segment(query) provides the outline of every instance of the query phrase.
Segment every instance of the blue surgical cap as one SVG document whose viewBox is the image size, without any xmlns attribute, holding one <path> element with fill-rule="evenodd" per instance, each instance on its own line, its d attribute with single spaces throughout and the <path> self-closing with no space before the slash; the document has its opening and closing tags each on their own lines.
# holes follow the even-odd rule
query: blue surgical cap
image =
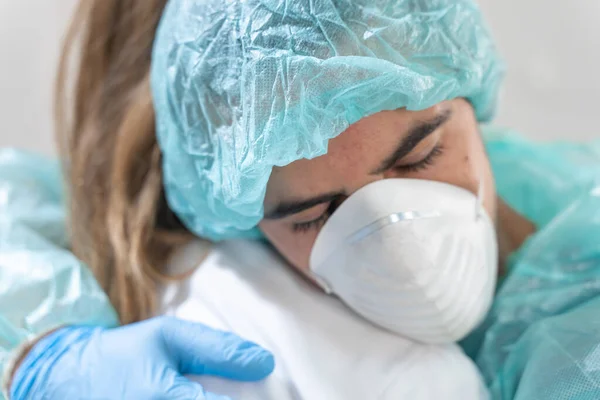
<svg viewBox="0 0 600 400">
<path fill-rule="evenodd" d="M 284 166 L 300 159 L 317 157 L 326 153 L 328 142 L 360 119 L 380 111 L 397 109 L 422 110 L 448 99 L 464 97 L 472 103 L 479 121 L 489 119 L 493 114 L 503 69 L 490 34 L 474 1 L 463 0 L 169 0 L 155 39 L 151 72 L 152 93 L 156 112 L 156 131 L 163 158 L 165 192 L 171 208 L 192 232 L 207 239 L 218 240 L 252 234 L 263 215 L 263 205 L 268 179 L 274 166 Z"/>
</svg>

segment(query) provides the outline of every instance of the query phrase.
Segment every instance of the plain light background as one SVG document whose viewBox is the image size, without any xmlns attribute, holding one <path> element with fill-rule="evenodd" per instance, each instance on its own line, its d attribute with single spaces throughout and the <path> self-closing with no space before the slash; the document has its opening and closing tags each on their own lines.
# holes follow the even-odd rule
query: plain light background
<svg viewBox="0 0 600 400">
<path fill-rule="evenodd" d="M 496 124 L 514 128 L 532 137 L 544 140 L 562 138 L 581 140 L 600 137 L 598 101 L 600 90 L 600 0 L 577 0 L 561 1 L 539 0 L 479 0 L 491 26 L 508 67 L 508 73 Z M 51 100 L 54 74 L 62 36 L 76 0 L 0 0 L 0 146 L 20 146 L 48 153 L 53 153 Z"/>
</svg>

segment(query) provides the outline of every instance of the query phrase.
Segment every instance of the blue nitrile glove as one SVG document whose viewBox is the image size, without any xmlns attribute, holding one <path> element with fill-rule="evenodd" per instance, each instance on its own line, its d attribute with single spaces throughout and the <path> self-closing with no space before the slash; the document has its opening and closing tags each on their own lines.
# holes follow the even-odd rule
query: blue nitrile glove
<svg viewBox="0 0 600 400">
<path fill-rule="evenodd" d="M 105 400 L 119 399 L 138 400 L 159 399 L 226 400 L 223 396 L 205 392 L 200 384 L 188 380 L 182 375 L 189 374 L 197 375 L 205 374 L 243 381 L 253 381 L 263 379 L 271 373 L 274 367 L 273 355 L 255 344 L 230 333 L 215 330 L 201 324 L 185 321 L 170 317 L 159 317 L 147 321 L 113 329 L 80 326 L 63 328 L 41 339 L 26 356 L 14 376 L 10 393 L 11 400 L 39 399 L 50 400 L 100 399 Z"/>
</svg>

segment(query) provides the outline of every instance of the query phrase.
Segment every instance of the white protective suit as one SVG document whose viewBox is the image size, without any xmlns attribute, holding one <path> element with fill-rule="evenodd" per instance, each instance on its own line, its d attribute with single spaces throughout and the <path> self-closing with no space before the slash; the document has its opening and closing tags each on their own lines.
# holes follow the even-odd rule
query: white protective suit
<svg viewBox="0 0 600 400">
<path fill-rule="evenodd" d="M 198 378 L 207 390 L 230 396 L 236 400 L 397 400 L 401 399 L 420 400 L 438 399 L 451 400 L 472 400 L 487 399 L 488 395 L 478 371 L 472 362 L 457 345 L 436 346 L 419 344 L 377 328 L 353 313 L 335 298 L 325 295 L 289 268 L 275 253 L 262 243 L 238 240 L 221 243 L 210 248 L 201 242 L 192 243 L 180 251 L 173 260 L 171 270 L 181 270 L 200 264 L 190 279 L 164 288 L 163 313 L 201 322 L 220 329 L 230 330 L 271 350 L 276 357 L 276 369 L 272 376 L 262 383 L 242 383 L 207 377 Z"/>
</svg>

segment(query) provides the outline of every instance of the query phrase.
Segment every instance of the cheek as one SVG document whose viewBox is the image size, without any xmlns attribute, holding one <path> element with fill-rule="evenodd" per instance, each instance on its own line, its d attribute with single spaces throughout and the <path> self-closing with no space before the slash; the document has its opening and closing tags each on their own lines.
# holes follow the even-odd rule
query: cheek
<svg viewBox="0 0 600 400">
<path fill-rule="evenodd" d="M 470 129 L 465 130 L 459 133 L 460 137 L 456 137 L 454 142 L 458 146 L 456 159 L 454 161 L 456 171 L 460 171 L 460 174 L 456 176 L 458 186 L 464 187 L 472 192 L 477 194 L 480 189 L 479 185 L 482 185 L 483 192 L 482 194 L 484 207 L 495 223 L 497 210 L 497 202 L 495 184 L 489 161 L 481 135 L 478 130 L 477 125 Z"/>
<path fill-rule="evenodd" d="M 310 254 L 318 233 L 317 229 L 304 232 L 293 232 L 288 224 L 281 221 L 270 221 L 264 220 L 259 225 L 259 227 L 268 240 L 287 261 L 295 268 L 303 273 L 309 272 L 309 264 Z"/>
<path fill-rule="evenodd" d="M 475 133 L 469 136 L 467 148 L 469 160 L 468 167 L 476 183 L 483 185 L 483 204 L 490 217 L 496 222 L 497 208 L 497 200 L 495 183 L 491 167 L 480 132 L 476 131 Z M 478 185 L 474 190 L 479 190 Z"/>
<path fill-rule="evenodd" d="M 497 209 L 497 200 L 495 192 L 495 184 L 490 165 L 476 121 L 467 113 L 462 118 L 458 118 L 450 124 L 445 132 L 442 143 L 444 150 L 443 154 L 433 167 L 411 177 L 422 179 L 440 181 L 464 188 L 475 194 L 479 192 L 479 184 L 483 184 L 483 199 L 484 207 L 495 222 Z"/>
</svg>

